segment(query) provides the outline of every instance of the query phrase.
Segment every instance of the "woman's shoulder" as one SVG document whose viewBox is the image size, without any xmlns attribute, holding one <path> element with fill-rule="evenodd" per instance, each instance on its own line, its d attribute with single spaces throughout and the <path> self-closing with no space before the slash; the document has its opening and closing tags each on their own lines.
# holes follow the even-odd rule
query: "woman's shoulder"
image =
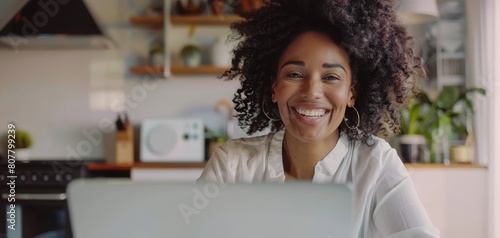
<svg viewBox="0 0 500 238">
<path fill-rule="evenodd" d="M 390 151 L 393 151 L 394 149 L 386 140 L 377 136 L 373 136 L 365 143 L 364 143 L 360 141 L 353 141 L 353 146 L 356 150 L 371 154 L 386 153 Z"/>
<path fill-rule="evenodd" d="M 390 169 L 390 168 L 398 170 L 404 166 L 397 152 L 387 141 L 382 138 L 376 136 L 372 136 L 366 143 L 359 141 L 354 141 L 351 147 L 353 151 L 354 162 L 360 167 L 368 166 L 374 169 L 376 168 L 381 169 Z"/>
</svg>

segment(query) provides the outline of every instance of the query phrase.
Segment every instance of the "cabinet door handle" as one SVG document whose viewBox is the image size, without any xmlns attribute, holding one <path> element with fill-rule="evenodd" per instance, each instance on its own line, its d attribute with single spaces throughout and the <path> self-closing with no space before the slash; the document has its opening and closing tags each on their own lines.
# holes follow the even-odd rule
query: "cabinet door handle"
<svg viewBox="0 0 500 238">
<path fill-rule="evenodd" d="M 18 200 L 43 200 L 50 201 L 62 201 L 66 200 L 66 193 L 53 193 L 47 194 L 39 193 L 41 194 L 35 193 L 23 193 L 19 194 L 15 194 L 15 199 Z M 10 194 L 4 193 L 3 192 L 2 197 L 3 199 L 7 200 Z"/>
</svg>

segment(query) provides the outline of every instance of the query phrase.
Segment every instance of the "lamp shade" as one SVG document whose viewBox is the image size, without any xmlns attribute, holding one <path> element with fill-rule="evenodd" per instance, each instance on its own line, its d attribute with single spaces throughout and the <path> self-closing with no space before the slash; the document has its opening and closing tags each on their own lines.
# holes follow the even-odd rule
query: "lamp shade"
<svg viewBox="0 0 500 238">
<path fill-rule="evenodd" d="M 436 20 L 439 14 L 438 13 L 437 3 L 436 0 L 395 0 L 395 6 L 398 13 L 399 17 L 403 24 L 409 25 L 422 24 L 430 22 Z"/>
</svg>

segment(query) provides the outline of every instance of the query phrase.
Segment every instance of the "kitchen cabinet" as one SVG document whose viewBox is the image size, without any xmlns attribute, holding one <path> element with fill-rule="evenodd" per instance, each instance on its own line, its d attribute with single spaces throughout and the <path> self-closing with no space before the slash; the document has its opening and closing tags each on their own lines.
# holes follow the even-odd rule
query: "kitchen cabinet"
<svg viewBox="0 0 500 238">
<path fill-rule="evenodd" d="M 408 171 L 412 179 L 418 195 L 432 222 L 440 231 L 440 237 L 447 238 L 487 237 L 488 223 L 487 217 L 488 211 L 488 199 L 486 195 L 488 192 L 487 179 L 489 170 L 484 167 L 444 167 L 446 166 L 432 168 L 428 167 L 422 167 L 416 168 L 407 166 Z"/>
<path fill-rule="evenodd" d="M 136 16 L 131 18 L 129 22 L 138 27 L 163 30 L 164 42 L 164 62 L 163 66 L 139 65 L 131 67 L 130 71 L 135 74 L 146 74 L 163 75 L 167 77 L 171 75 L 196 74 L 206 74 L 219 75 L 229 69 L 229 67 L 224 67 L 207 64 L 206 56 L 204 61 L 201 65 L 193 67 L 185 66 L 179 59 L 179 44 L 185 44 L 191 41 L 187 36 L 188 27 L 195 27 L 197 30 L 203 28 L 215 28 L 216 30 L 209 30 L 212 37 L 216 37 L 225 31 L 229 31 L 229 25 L 234 22 L 242 19 L 236 15 L 210 15 L 206 14 L 198 15 L 172 15 L 170 10 L 172 2 L 167 0 L 165 3 L 163 16 Z M 205 35 L 207 31 L 200 34 Z M 206 55 L 207 52 L 201 52 Z"/>
<path fill-rule="evenodd" d="M 430 26 L 431 33 L 435 38 L 435 71 L 436 75 L 435 88 L 439 90 L 445 86 L 456 86 L 465 87 L 466 83 L 466 63 L 467 57 L 465 52 L 467 48 L 466 42 L 466 15 L 465 4 L 463 0 L 442 0 L 438 2 L 438 7 L 440 15 L 437 21 Z"/>
</svg>

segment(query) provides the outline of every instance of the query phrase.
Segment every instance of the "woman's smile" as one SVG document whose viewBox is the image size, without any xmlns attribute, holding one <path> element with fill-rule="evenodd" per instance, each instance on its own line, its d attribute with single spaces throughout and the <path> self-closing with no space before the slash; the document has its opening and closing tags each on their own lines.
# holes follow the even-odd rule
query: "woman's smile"
<svg viewBox="0 0 500 238">
<path fill-rule="evenodd" d="M 293 116 L 300 122 L 306 125 L 314 126 L 319 124 L 323 121 L 329 119 L 329 115 L 331 111 L 331 110 L 313 105 L 297 105 L 295 106 L 291 106 L 291 111 L 294 115 Z"/>
</svg>

